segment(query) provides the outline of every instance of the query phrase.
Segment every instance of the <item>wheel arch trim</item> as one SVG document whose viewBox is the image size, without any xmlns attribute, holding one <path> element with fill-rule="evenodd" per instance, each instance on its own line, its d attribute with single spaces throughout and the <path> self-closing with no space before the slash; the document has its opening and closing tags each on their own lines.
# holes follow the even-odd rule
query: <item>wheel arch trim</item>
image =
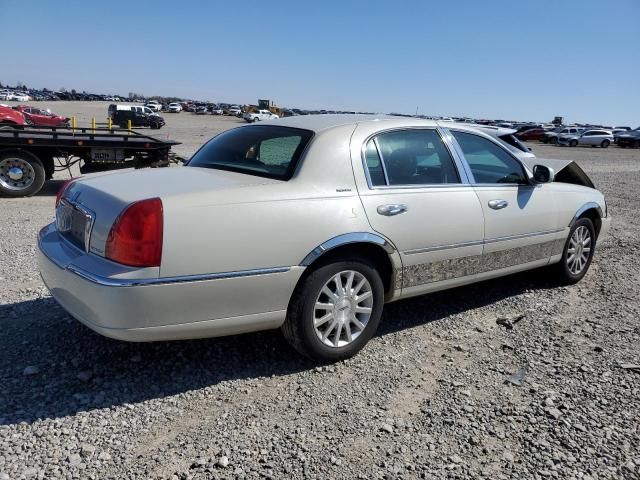
<svg viewBox="0 0 640 480">
<path fill-rule="evenodd" d="M 319 245 L 306 255 L 299 265 L 308 267 L 324 254 L 341 246 L 357 243 L 367 243 L 379 246 L 390 256 L 398 251 L 388 240 L 381 236 L 370 232 L 355 232 L 339 235 L 328 240 Z"/>
<path fill-rule="evenodd" d="M 603 211 L 601 207 L 598 203 L 594 202 L 588 202 L 581 206 L 576 212 L 574 216 L 571 220 L 568 226 L 572 227 L 579 218 L 586 212 L 590 210 L 595 210 L 598 214 L 601 219 L 605 217 L 605 215 L 603 215 Z"/>
</svg>

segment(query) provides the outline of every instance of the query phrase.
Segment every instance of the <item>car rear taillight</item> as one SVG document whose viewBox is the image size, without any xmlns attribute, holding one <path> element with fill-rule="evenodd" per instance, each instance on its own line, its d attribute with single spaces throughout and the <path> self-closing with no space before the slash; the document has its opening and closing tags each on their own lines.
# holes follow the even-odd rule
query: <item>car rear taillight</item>
<svg viewBox="0 0 640 480">
<path fill-rule="evenodd" d="M 70 179 L 65 181 L 64 181 L 62 185 L 58 191 L 56 197 L 55 205 L 57 207 L 65 192 L 69 187 L 71 184 L 75 179 Z"/>
<path fill-rule="evenodd" d="M 160 198 L 154 198 L 135 202 L 127 207 L 116 220 L 110 231 L 106 242 L 105 257 L 117 263 L 140 267 L 147 267 L 160 266 L 163 240 L 163 207 Z"/>
</svg>

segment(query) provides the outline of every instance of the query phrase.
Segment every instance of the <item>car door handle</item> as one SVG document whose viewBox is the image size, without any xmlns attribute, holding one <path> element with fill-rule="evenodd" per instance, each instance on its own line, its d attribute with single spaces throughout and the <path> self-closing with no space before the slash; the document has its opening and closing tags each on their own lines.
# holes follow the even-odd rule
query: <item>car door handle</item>
<svg viewBox="0 0 640 480">
<path fill-rule="evenodd" d="M 390 204 L 386 205 L 381 205 L 377 207 L 378 214 L 385 216 L 392 216 L 404 213 L 408 210 L 408 206 L 404 204 Z"/>
<path fill-rule="evenodd" d="M 505 200 L 495 199 L 497 200 L 491 200 L 488 202 L 488 206 L 492 209 L 497 210 L 505 208 L 508 206 L 508 202 Z"/>
</svg>

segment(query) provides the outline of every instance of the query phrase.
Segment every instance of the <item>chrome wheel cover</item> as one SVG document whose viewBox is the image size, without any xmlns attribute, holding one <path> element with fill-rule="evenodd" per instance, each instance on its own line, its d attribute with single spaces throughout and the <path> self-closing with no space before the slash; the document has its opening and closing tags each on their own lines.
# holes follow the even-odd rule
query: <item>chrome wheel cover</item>
<svg viewBox="0 0 640 480">
<path fill-rule="evenodd" d="M 580 274 L 586 266 L 589 259 L 592 246 L 592 242 L 591 233 L 587 227 L 583 226 L 579 226 L 573 233 L 569 241 L 566 261 L 569 271 L 574 275 Z"/>
<path fill-rule="evenodd" d="M 13 158 L 9 157 L 0 161 L 0 185 L 8 190 L 15 191 L 23 190 L 30 187 L 35 182 L 35 172 L 30 163 L 20 158 Z"/>
<path fill-rule="evenodd" d="M 338 273 L 328 280 L 322 288 L 315 302 L 313 318 L 315 332 L 319 339 L 327 346 L 337 348 L 346 346 L 359 337 L 366 327 L 371 316 L 374 301 L 373 290 L 370 283 L 364 275 L 359 272 L 351 270 L 346 270 Z"/>
</svg>

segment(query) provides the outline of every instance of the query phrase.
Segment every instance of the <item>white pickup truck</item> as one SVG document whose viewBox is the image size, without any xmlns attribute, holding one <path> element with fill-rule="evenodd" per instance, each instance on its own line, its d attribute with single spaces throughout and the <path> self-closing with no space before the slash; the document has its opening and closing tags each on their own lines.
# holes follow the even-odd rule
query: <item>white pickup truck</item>
<svg viewBox="0 0 640 480">
<path fill-rule="evenodd" d="M 243 117 L 246 121 L 251 123 L 266 120 L 279 118 L 279 116 L 273 113 L 268 110 L 258 110 L 258 112 L 248 112 L 243 115 Z"/>
</svg>

